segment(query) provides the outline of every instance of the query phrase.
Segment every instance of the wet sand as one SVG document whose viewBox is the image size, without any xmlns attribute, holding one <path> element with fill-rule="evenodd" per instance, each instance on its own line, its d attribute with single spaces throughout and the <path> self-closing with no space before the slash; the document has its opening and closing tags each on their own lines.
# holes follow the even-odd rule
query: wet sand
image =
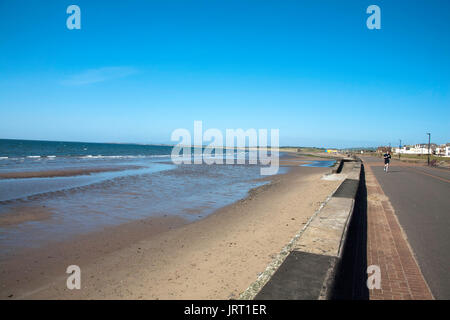
<svg viewBox="0 0 450 320">
<path fill-rule="evenodd" d="M 40 206 L 20 206 L 9 209 L 10 210 L 0 215 L 0 227 L 4 227 L 9 226 L 16 225 L 20 224 L 24 222 L 37 221 L 48 219 L 52 214 L 51 208 Z"/>
<path fill-rule="evenodd" d="M 117 167 L 105 168 L 83 168 L 60 170 L 34 171 L 10 172 L 0 173 L 0 179 L 9 179 L 32 178 L 40 178 L 61 177 L 65 177 L 83 175 L 88 175 L 92 173 L 111 172 L 144 168 L 140 166 L 115 166 Z"/>
<path fill-rule="evenodd" d="M 338 185 L 339 181 L 326 181 L 319 178 L 331 168 L 317 168 L 299 167 L 295 160 L 285 164 L 292 166 L 290 173 L 273 177 L 271 183 L 252 190 L 246 198 L 219 210 L 205 218 L 193 223 L 169 215 L 132 222 L 75 238 L 71 240 L 37 249 L 28 249 L 2 258 L 0 275 L 0 298 L 5 299 L 217 299 L 236 299 L 258 276 L 278 253 L 303 226 L 326 198 Z M 81 290 L 67 290 L 65 269 L 73 263 L 81 268 Z"/>
</svg>

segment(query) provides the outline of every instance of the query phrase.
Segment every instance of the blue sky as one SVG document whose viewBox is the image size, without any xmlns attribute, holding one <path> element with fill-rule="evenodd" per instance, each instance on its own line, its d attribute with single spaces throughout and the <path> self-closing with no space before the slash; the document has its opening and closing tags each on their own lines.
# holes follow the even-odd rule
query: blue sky
<svg viewBox="0 0 450 320">
<path fill-rule="evenodd" d="M 0 138 L 111 142 L 170 143 L 170 133 L 177 128 L 193 129 L 193 120 L 202 120 L 204 128 L 279 128 L 281 145 L 340 147 L 398 145 L 399 138 L 405 143 L 419 143 L 427 140 L 426 132 L 432 132 L 432 141 L 438 143 L 450 142 L 450 2 L 445 0 L 402 1 L 244 0 L 66 1 L 0 0 Z M 68 30 L 66 7 L 76 3 L 81 9 L 81 30 Z M 381 30 L 368 30 L 366 8 L 374 3 L 381 8 Z"/>
</svg>

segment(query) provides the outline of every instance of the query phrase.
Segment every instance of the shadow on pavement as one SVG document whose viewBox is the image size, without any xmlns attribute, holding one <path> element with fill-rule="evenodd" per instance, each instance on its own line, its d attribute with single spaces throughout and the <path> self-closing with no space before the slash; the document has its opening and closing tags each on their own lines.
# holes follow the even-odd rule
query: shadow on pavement
<svg viewBox="0 0 450 320">
<path fill-rule="evenodd" d="M 336 281 L 331 299 L 335 299 L 340 300 L 344 299 L 349 300 L 369 300 L 369 292 L 366 284 L 367 276 L 367 193 L 364 170 L 364 166 L 362 164 L 361 169 L 360 183 L 356 197 L 355 206 L 352 218 L 350 222 L 347 238 L 344 248 L 343 255 L 337 274 L 339 275 Z"/>
</svg>

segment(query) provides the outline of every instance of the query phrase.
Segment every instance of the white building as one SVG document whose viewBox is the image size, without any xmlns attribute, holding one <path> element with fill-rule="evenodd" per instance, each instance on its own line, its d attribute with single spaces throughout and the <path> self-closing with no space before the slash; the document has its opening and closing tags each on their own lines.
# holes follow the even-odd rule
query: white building
<svg viewBox="0 0 450 320">
<path fill-rule="evenodd" d="M 436 150 L 436 155 L 448 157 L 450 157 L 450 144 L 448 143 L 437 147 Z"/>
<path fill-rule="evenodd" d="M 429 152 L 428 146 L 426 145 L 421 144 L 417 144 L 414 146 L 404 146 L 401 148 L 395 148 L 395 153 L 408 154 L 428 154 Z M 432 147 L 431 149 L 430 147 L 430 153 L 434 152 L 433 151 Z"/>
</svg>

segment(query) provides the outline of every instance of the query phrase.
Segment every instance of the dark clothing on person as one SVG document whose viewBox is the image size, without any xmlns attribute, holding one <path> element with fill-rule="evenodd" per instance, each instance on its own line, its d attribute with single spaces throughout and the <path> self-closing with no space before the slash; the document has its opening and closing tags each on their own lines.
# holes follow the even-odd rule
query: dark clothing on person
<svg viewBox="0 0 450 320">
<path fill-rule="evenodd" d="M 385 154 L 384 155 L 384 163 L 387 164 L 390 162 L 391 156 L 391 155 L 387 153 Z"/>
</svg>

